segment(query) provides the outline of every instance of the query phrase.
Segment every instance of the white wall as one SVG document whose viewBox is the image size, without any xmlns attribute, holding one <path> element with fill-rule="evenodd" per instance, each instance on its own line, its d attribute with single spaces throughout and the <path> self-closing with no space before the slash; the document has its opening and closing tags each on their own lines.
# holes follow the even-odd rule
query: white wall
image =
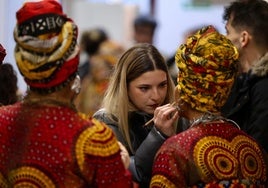
<svg viewBox="0 0 268 188">
<path fill-rule="evenodd" d="M 26 85 L 24 81 L 17 68 L 14 57 L 14 51 L 15 43 L 13 37 L 13 32 L 16 22 L 16 12 L 21 6 L 24 1 L 25 0 L 0 0 L 0 42 L 4 47 L 6 49 L 7 55 L 4 60 L 4 62 L 7 62 L 12 64 L 13 65 L 18 76 L 18 85 L 23 93 L 26 89 Z"/>
<path fill-rule="evenodd" d="M 155 44 L 162 52 L 168 55 L 172 55 L 183 40 L 184 34 L 189 29 L 208 24 L 213 24 L 220 32 L 224 33 L 224 25 L 222 21 L 223 6 L 218 6 L 198 7 L 194 8 L 189 6 L 185 0 L 157 0 L 157 8 L 156 13 L 157 19 L 159 23 L 159 27 L 157 29 Z"/>
<path fill-rule="evenodd" d="M 92 3 L 85 1 L 80 1 L 74 2 L 73 0 L 72 8 L 68 10 L 68 14 L 75 22 L 78 26 L 80 35 L 84 30 L 95 28 L 103 28 L 109 34 L 110 38 L 124 45 L 128 45 L 132 40 L 132 23 L 138 12 L 138 7 L 134 5 L 127 5 L 119 3 L 108 4 L 106 3 Z"/>
</svg>

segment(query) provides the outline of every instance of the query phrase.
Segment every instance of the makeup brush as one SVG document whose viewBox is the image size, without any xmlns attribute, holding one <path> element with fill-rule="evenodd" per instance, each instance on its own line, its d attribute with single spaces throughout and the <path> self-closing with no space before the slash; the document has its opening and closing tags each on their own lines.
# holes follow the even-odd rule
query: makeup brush
<svg viewBox="0 0 268 188">
<path fill-rule="evenodd" d="M 153 122 L 153 118 L 151 119 L 144 124 L 144 128 L 145 127 L 152 123 Z M 174 102 L 170 105 L 173 106 L 178 103 L 176 102 Z M 179 111 L 179 107 L 177 107 L 178 109 Z"/>
</svg>

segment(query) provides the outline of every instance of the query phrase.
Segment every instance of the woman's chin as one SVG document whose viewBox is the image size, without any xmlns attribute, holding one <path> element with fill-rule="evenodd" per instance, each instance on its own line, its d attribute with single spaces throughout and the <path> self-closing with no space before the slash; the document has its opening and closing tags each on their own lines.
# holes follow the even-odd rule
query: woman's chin
<svg viewBox="0 0 268 188">
<path fill-rule="evenodd" d="M 144 112 L 148 114 L 153 115 L 154 113 L 155 108 L 151 108 L 149 109 L 145 109 Z"/>
</svg>

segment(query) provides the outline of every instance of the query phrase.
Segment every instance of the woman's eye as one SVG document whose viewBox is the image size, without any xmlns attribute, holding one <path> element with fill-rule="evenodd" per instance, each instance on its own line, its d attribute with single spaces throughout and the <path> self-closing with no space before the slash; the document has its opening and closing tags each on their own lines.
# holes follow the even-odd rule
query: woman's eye
<svg viewBox="0 0 268 188">
<path fill-rule="evenodd" d="M 150 88 L 146 87 L 140 87 L 139 89 L 144 92 L 148 90 Z"/>
<path fill-rule="evenodd" d="M 161 83 L 159 86 L 162 88 L 163 88 L 167 86 L 167 82 L 163 82 L 165 83 Z"/>
</svg>

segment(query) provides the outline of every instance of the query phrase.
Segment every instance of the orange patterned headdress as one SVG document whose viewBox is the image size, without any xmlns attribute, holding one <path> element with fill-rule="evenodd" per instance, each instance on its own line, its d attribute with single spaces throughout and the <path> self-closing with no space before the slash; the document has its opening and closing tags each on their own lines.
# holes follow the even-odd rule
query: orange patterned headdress
<svg viewBox="0 0 268 188">
<path fill-rule="evenodd" d="M 179 70 L 178 77 L 178 85 L 176 89 L 179 89 L 181 99 L 191 105 L 192 108 L 204 112 L 219 112 L 220 109 L 226 101 L 234 80 L 236 74 L 238 57 L 238 51 L 226 37 L 217 32 L 213 26 L 208 26 L 201 29 L 194 35 L 188 38 L 186 44 L 182 44 L 177 51 L 175 58 Z"/>
<path fill-rule="evenodd" d="M 23 75 L 26 82 L 32 90 L 36 90 L 40 92 L 52 92 L 64 85 L 74 78 L 76 74 L 79 61 L 79 49 L 77 45 L 77 26 L 63 13 L 61 5 L 55 0 L 40 0 L 42 1 L 27 2 L 16 12 L 17 24 L 14 30 L 14 38 L 16 42 L 15 57 L 20 73 Z"/>
</svg>

